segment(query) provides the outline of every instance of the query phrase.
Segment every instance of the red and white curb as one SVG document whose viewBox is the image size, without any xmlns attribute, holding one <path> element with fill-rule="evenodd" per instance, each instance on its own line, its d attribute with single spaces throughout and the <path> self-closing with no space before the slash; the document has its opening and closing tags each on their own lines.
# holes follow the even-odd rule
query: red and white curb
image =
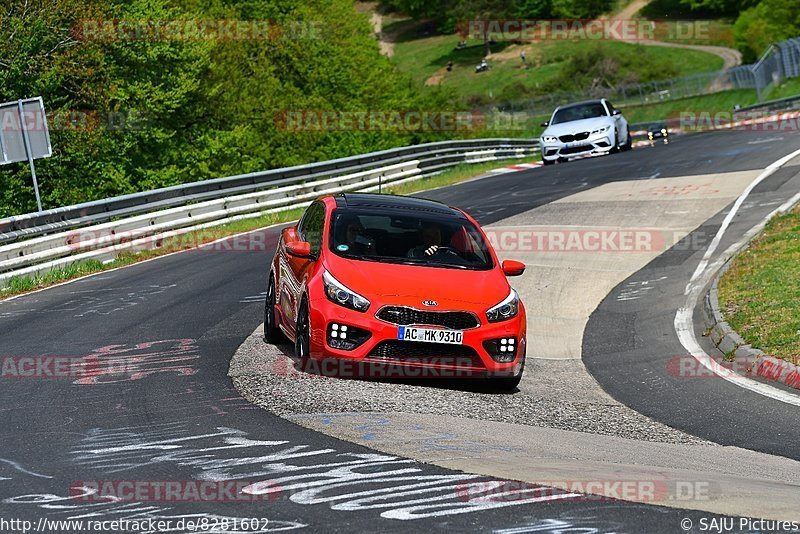
<svg viewBox="0 0 800 534">
<path fill-rule="evenodd" d="M 499 174 L 515 172 L 534 169 L 544 166 L 541 161 L 534 161 L 536 162 L 522 163 L 513 165 L 488 171 L 488 174 Z"/>
</svg>

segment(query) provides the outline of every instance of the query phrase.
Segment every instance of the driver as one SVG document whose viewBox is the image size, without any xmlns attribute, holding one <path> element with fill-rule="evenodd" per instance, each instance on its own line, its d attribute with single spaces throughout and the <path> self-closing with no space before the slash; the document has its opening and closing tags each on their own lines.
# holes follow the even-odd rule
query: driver
<svg viewBox="0 0 800 534">
<path fill-rule="evenodd" d="M 345 242 L 348 246 L 351 249 L 358 253 L 372 254 L 372 255 L 376 254 L 375 243 L 366 235 L 364 227 L 357 218 L 347 222 L 345 237 Z"/>
<path fill-rule="evenodd" d="M 407 252 L 407 257 L 412 258 L 420 258 L 434 256 L 441 246 L 442 240 L 441 228 L 438 225 L 429 223 L 424 225 L 420 233 L 422 244 L 412 248 Z"/>
</svg>

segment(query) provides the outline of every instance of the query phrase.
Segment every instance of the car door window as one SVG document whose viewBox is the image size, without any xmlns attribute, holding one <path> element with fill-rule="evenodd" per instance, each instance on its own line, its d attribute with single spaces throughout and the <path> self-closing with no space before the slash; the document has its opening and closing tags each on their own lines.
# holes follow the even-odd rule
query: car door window
<svg viewBox="0 0 800 534">
<path fill-rule="evenodd" d="M 324 222 L 324 205 L 318 202 L 310 206 L 298 228 L 301 238 L 306 241 L 311 245 L 311 252 L 316 255 L 320 252 Z"/>
<path fill-rule="evenodd" d="M 606 107 L 607 105 L 609 115 L 614 115 L 615 108 L 614 107 L 609 101 L 605 101 Z"/>
</svg>

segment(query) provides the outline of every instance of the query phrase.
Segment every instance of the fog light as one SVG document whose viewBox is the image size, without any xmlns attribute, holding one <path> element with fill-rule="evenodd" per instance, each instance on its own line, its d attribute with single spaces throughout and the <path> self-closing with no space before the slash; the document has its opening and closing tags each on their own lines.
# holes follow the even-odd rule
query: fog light
<svg viewBox="0 0 800 534">
<path fill-rule="evenodd" d="M 327 344 L 333 348 L 343 350 L 353 350 L 359 346 L 371 336 L 370 332 L 366 330 L 352 326 L 345 325 L 337 323 L 330 323 L 327 330 Z"/>
<path fill-rule="evenodd" d="M 516 355 L 517 342 L 516 338 L 510 337 L 506 338 L 499 338 L 488 340 L 483 342 L 483 346 L 487 352 L 493 359 L 499 363 L 507 363 L 511 362 L 515 359 Z"/>
</svg>

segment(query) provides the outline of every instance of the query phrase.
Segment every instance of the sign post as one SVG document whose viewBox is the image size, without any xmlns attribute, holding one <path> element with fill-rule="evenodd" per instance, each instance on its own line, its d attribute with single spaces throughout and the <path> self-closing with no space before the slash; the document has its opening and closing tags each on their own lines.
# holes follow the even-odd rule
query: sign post
<svg viewBox="0 0 800 534">
<path fill-rule="evenodd" d="M 25 161 L 29 163 L 39 212 L 43 210 L 38 184 L 35 171 L 34 159 L 52 156 L 52 150 L 47 122 L 42 97 L 37 97 L 13 102 L 0 104 L 0 165 Z"/>
</svg>

